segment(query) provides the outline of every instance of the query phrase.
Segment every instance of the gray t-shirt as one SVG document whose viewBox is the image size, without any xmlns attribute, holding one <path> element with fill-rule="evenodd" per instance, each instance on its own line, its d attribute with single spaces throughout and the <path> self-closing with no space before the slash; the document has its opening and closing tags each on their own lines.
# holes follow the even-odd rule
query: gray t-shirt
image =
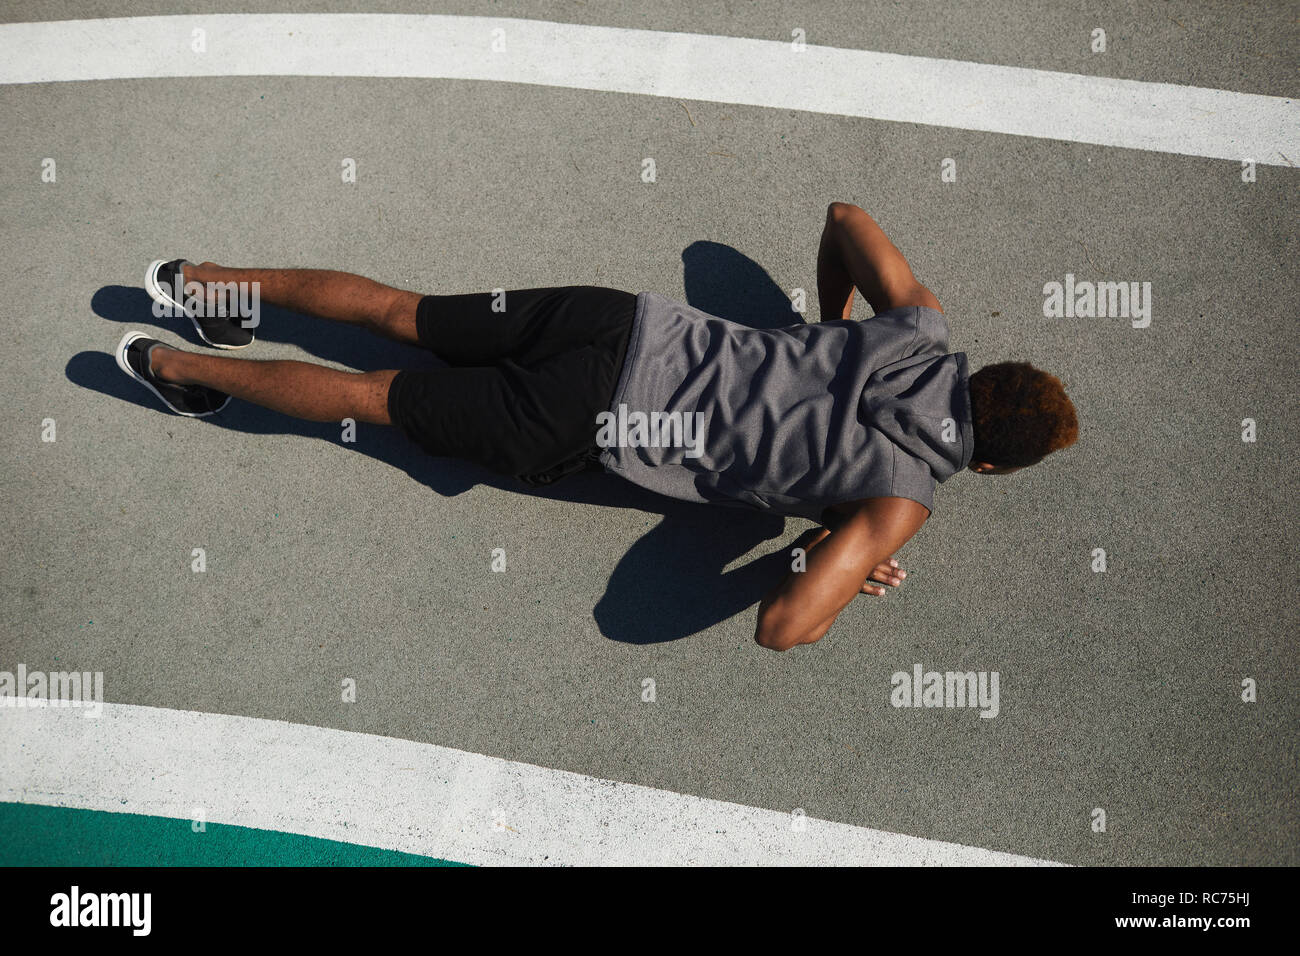
<svg viewBox="0 0 1300 956">
<path fill-rule="evenodd" d="M 653 293 L 640 293 L 621 376 L 598 438 L 601 464 L 609 471 L 650 490 L 683 500 L 749 507 L 819 521 L 828 505 L 879 496 L 906 497 L 931 508 L 934 486 L 970 463 L 973 446 L 966 354 L 947 354 L 948 327 L 942 312 L 922 307 L 897 308 L 863 321 L 837 320 L 772 329 L 755 329 L 725 320 Z"/>
</svg>

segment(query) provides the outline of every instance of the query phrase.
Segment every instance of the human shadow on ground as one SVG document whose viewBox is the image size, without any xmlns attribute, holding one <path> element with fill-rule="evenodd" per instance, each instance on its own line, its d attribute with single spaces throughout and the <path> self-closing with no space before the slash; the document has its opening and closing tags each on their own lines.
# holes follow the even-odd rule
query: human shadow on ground
<svg viewBox="0 0 1300 956">
<path fill-rule="evenodd" d="M 343 444 L 338 424 L 305 422 L 242 401 L 203 422 L 245 433 L 297 435 L 329 441 L 345 451 L 366 454 L 399 469 L 440 495 L 454 497 L 478 484 L 559 501 L 635 509 L 662 516 L 662 520 L 635 542 L 619 561 L 592 615 L 606 638 L 634 644 L 661 643 L 693 635 L 753 606 L 789 569 L 789 543 L 729 571 L 726 567 L 766 541 L 783 536 L 784 518 L 743 509 L 686 503 L 648 492 L 620 478 L 595 471 L 577 473 L 551 486 L 533 489 L 464 461 L 427 456 L 394 428 L 364 429 L 364 441 Z M 699 241 L 682 251 L 687 302 L 712 314 L 756 328 L 777 328 L 801 322 L 786 296 L 761 266 L 728 245 Z M 363 330 L 264 306 L 256 333 L 263 340 L 293 344 L 316 358 L 363 371 L 390 368 L 436 368 L 444 365 L 429 352 L 375 337 Z M 72 356 L 66 368 L 67 378 L 75 384 L 161 413 L 157 400 L 123 374 L 110 353 L 88 351 Z M 108 285 L 94 294 L 91 307 L 100 317 L 130 326 L 155 327 L 181 334 L 192 346 L 203 347 L 190 324 L 153 316 L 152 302 L 142 289 Z"/>
</svg>

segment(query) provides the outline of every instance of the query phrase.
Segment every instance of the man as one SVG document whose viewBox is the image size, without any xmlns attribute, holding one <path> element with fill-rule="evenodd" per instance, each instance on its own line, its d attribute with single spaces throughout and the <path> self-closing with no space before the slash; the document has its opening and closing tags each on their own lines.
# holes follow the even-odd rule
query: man
<svg viewBox="0 0 1300 956">
<path fill-rule="evenodd" d="M 234 269 L 179 260 L 153 263 L 145 281 L 151 297 L 189 317 L 202 340 L 220 349 L 244 348 L 254 340 L 250 331 L 179 289 L 225 283 L 257 283 L 263 302 L 364 328 L 437 353 L 450 366 L 444 369 L 347 373 L 297 361 L 254 362 L 176 350 L 134 331 L 118 344 L 118 365 L 179 414 L 200 417 L 215 413 L 234 396 L 302 419 L 396 425 L 430 454 L 463 458 L 536 486 L 596 463 L 643 487 L 681 499 L 774 511 L 823 524 L 807 548 L 805 569 L 791 574 L 760 603 L 755 640 L 775 651 L 816 642 L 857 593 L 879 595 L 906 577 L 892 556 L 928 519 L 934 486 L 964 467 L 984 475 L 1008 475 L 1077 440 L 1077 416 L 1058 379 L 1023 363 L 1000 363 L 969 374 L 964 353 L 947 354 L 948 328 L 939 303 L 870 216 L 853 204 L 831 203 L 818 252 L 818 293 L 824 321 L 773 330 L 752 329 L 656 296 L 586 286 L 432 297 L 394 289 L 358 276 L 331 271 Z M 850 320 L 855 287 L 877 314 L 865 323 Z"/>
</svg>

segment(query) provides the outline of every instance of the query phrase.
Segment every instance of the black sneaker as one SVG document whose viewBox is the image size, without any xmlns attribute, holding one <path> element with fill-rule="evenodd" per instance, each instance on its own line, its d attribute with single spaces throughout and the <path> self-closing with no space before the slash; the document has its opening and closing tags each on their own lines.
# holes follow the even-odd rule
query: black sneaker
<svg viewBox="0 0 1300 956">
<path fill-rule="evenodd" d="M 188 417 L 206 417 L 222 409 L 230 400 L 230 396 L 210 388 L 198 385 L 184 385 L 166 382 L 155 376 L 150 369 L 148 350 L 159 342 L 138 331 L 132 331 L 127 333 L 119 343 L 116 353 L 116 361 L 121 369 L 152 392 L 173 412 Z"/>
<path fill-rule="evenodd" d="M 198 314 L 184 306 L 184 280 L 182 274 L 183 266 L 189 263 L 181 258 L 169 262 L 158 260 L 152 263 L 146 271 L 145 289 L 154 301 L 171 309 L 173 314 L 185 315 L 189 318 L 202 341 L 215 348 L 231 350 L 247 347 L 255 340 L 252 332 L 241 325 L 238 316 L 225 316 Z"/>
</svg>

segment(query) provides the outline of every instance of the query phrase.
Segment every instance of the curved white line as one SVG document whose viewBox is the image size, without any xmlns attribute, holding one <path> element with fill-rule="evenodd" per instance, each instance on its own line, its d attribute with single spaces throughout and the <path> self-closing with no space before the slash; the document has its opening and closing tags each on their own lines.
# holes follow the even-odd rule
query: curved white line
<svg viewBox="0 0 1300 956">
<path fill-rule="evenodd" d="M 860 865 L 1045 865 L 1048 861 L 807 817 L 799 830 L 792 815 L 556 770 L 417 742 L 263 719 L 108 703 L 99 718 L 70 708 L 25 709 L 0 706 L 0 801 L 189 819 L 201 807 L 205 821 L 286 832 L 475 864 L 674 865 L 837 864 Z M 204 839 L 179 823 L 179 838 Z"/>
<path fill-rule="evenodd" d="M 1241 161 L 1290 166 L 1300 160 L 1300 105 L 1290 98 L 810 45 L 797 53 L 790 42 L 470 16 L 371 14 L 239 14 L 95 19 L 0 25 L 0 84 L 139 78 L 275 75 L 476 79 L 762 106 Z M 194 51 L 195 30 L 203 30 L 204 52 Z"/>
</svg>

